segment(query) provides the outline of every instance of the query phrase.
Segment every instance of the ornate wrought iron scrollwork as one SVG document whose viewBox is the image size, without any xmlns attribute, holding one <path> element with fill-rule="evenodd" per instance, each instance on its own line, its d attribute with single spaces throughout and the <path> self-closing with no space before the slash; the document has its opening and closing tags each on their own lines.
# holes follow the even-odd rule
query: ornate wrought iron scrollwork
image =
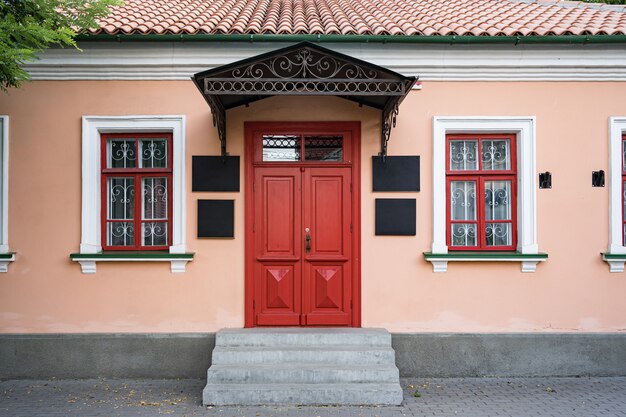
<svg viewBox="0 0 626 417">
<path fill-rule="evenodd" d="M 391 78 L 386 73 L 316 51 L 307 46 L 290 53 L 250 63 L 245 66 L 229 70 L 204 79 L 204 94 L 261 95 L 334 95 L 369 96 L 373 95 L 402 96 L 406 93 L 404 80 Z"/>
<path fill-rule="evenodd" d="M 221 156 L 228 156 L 228 153 L 226 149 L 226 117 L 225 110 L 220 101 L 214 96 L 206 95 L 207 101 L 211 109 L 213 124 L 217 129 L 218 133 L 218 137 L 220 141 L 221 147 Z"/>
<path fill-rule="evenodd" d="M 398 100 L 394 100 L 386 106 L 382 111 L 381 134 L 381 150 L 378 156 L 382 156 L 384 161 L 387 154 L 387 145 L 390 137 L 391 131 L 396 125 L 397 116 L 399 112 Z"/>
<path fill-rule="evenodd" d="M 386 155 L 390 131 L 395 125 L 399 104 L 416 81 L 415 77 L 406 77 L 369 63 L 352 58 L 307 42 L 303 42 L 277 51 L 197 74 L 193 78 L 211 108 L 213 115 L 213 123 L 217 127 L 222 149 L 222 155 L 226 155 L 226 110 L 267 97 L 277 95 L 306 96 L 339 96 L 383 111 L 382 120 L 381 155 Z"/>
</svg>

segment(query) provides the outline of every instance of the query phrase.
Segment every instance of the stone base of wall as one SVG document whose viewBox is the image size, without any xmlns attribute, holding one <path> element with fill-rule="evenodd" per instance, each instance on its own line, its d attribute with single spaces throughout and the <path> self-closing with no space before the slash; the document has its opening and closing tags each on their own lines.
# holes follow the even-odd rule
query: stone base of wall
<svg viewBox="0 0 626 417">
<path fill-rule="evenodd" d="M 199 378 L 206 377 L 206 372 L 210 364 L 212 351 L 215 343 L 215 334 L 205 333 L 178 333 L 174 334 L 66 334 L 0 335 L 0 379 L 10 379 L 25 378 L 31 379 L 66 378 Z"/>
<path fill-rule="evenodd" d="M 514 377 L 537 376 L 626 376 L 626 333 L 522 333 L 500 334 L 462 334 L 416 333 L 414 334 L 393 334 L 393 346 L 396 352 L 396 360 L 402 377 L 435 377 L 500 376 Z"/>
<path fill-rule="evenodd" d="M 403 377 L 529 376 L 626 376 L 626 334 L 589 333 L 579 334 L 566 333 L 478 334 L 401 333 L 392 335 L 397 365 Z M 173 334 L 74 334 L 0 335 L 0 379 L 95 378 L 204 378 L 211 361 L 211 353 L 215 343 L 215 333 L 177 333 Z"/>
</svg>

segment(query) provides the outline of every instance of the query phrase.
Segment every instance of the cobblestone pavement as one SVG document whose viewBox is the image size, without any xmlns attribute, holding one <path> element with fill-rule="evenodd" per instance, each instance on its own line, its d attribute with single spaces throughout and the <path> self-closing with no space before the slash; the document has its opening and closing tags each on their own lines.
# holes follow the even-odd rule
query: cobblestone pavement
<svg viewBox="0 0 626 417">
<path fill-rule="evenodd" d="M 449 416 L 550 416 L 554 417 L 569 416 L 626 416 L 626 378 L 495 378 L 401 379 L 404 392 L 404 405 L 396 407 L 301 407 L 294 406 L 232 407 L 201 407 L 202 380 L 57 380 L 35 381 L 21 380 L 0 382 L 0 416 L 20 417 L 91 416 L 150 416 L 169 415 L 173 416 L 264 417 L 297 416 L 306 417 L 336 417 Z"/>
</svg>

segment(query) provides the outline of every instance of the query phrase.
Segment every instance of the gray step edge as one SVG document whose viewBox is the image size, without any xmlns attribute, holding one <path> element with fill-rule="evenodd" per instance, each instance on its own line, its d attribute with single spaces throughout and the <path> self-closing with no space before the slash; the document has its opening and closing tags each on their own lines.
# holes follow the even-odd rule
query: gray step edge
<svg viewBox="0 0 626 417">
<path fill-rule="evenodd" d="M 398 383 L 341 383 L 337 384 L 207 384 L 203 391 L 203 405 L 250 405 L 273 404 L 296 405 L 400 405 L 403 397 L 402 389 Z"/>
<path fill-rule="evenodd" d="M 281 364 L 277 366 L 267 365 L 246 366 L 220 365 L 212 366 L 207 372 L 207 382 L 214 384 L 243 384 L 266 383 L 282 383 L 305 384 L 354 383 L 358 382 L 365 383 L 399 383 L 399 369 L 393 365 L 376 365 L 368 366 L 354 365 L 350 366 L 322 365 L 308 365 L 304 366 L 297 364 L 289 365 Z"/>
</svg>

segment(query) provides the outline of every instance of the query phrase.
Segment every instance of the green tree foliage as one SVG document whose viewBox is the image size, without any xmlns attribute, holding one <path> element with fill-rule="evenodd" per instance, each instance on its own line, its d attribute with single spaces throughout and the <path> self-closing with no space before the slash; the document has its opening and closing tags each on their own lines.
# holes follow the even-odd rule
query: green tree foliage
<svg viewBox="0 0 626 417">
<path fill-rule="evenodd" d="M 76 33 L 98 27 L 97 19 L 106 16 L 109 12 L 109 6 L 120 4 L 118 0 L 0 0 L 0 89 L 5 91 L 11 87 L 19 87 L 22 82 L 31 79 L 22 67 L 24 63 L 35 60 L 37 53 L 52 45 L 71 46 L 78 49 L 75 40 Z"/>
</svg>

